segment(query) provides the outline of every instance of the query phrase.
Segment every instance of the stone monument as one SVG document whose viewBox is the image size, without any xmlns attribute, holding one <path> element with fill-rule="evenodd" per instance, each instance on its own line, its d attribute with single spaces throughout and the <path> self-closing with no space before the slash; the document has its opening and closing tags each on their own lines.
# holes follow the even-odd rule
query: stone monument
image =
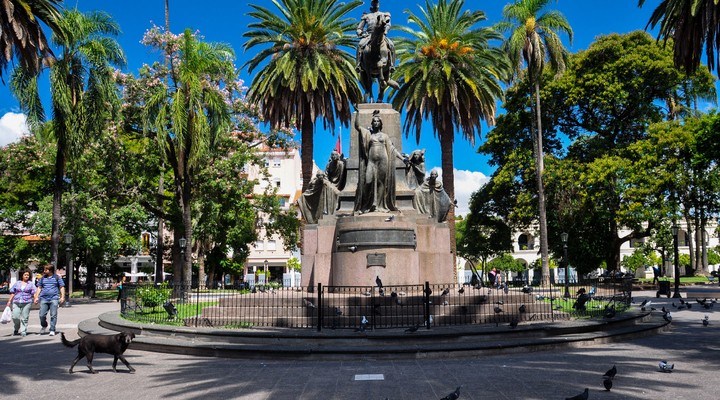
<svg viewBox="0 0 720 400">
<path fill-rule="evenodd" d="M 438 191 L 434 183 L 425 183 L 415 188 L 408 187 L 407 175 L 409 156 L 403 153 L 400 126 L 400 115 L 388 104 L 359 104 L 357 113 L 353 115 L 349 157 L 345 161 L 346 176 L 343 188 L 337 197 L 337 208 L 334 213 L 314 214 L 320 217 L 315 223 L 308 223 L 304 226 L 302 256 L 302 285 L 315 287 L 318 283 L 334 286 L 373 286 L 377 275 L 387 285 L 420 284 L 424 282 L 451 282 L 453 278 L 453 259 L 450 249 L 448 224 L 436 214 L 414 208 L 416 192 L 424 191 L 430 194 L 429 210 L 437 210 L 432 200 Z M 371 201 L 363 203 L 363 186 L 375 187 L 368 179 L 368 165 L 367 155 L 373 145 L 382 150 L 390 167 L 386 170 L 393 176 L 386 181 L 394 181 L 394 201 L 376 203 L 374 209 Z M 378 118 L 382 121 L 383 145 L 366 143 Z"/>
<path fill-rule="evenodd" d="M 357 28 L 357 35 L 362 38 L 357 49 L 357 69 L 364 92 L 365 104 L 360 104 L 352 119 L 349 157 L 345 159 L 339 154 L 333 154 L 324 173 L 320 173 L 303 195 L 299 204 L 306 222 L 303 233 L 302 260 L 302 286 L 314 287 L 319 283 L 332 286 L 374 286 L 377 276 L 387 285 L 414 285 L 426 282 L 449 283 L 454 279 L 454 268 L 448 228 L 445 217 L 451 203 L 436 174 L 425 178 L 425 150 L 415 150 L 406 155 L 402 149 L 400 114 L 388 104 L 382 102 L 384 89 L 388 86 L 399 89 L 399 85 L 390 78 L 395 62 L 395 48 L 387 34 L 390 24 L 390 14 L 379 10 L 379 0 L 372 0 L 370 12 L 363 15 Z M 379 92 L 376 99 L 372 98 L 372 79 L 377 79 Z"/>
</svg>

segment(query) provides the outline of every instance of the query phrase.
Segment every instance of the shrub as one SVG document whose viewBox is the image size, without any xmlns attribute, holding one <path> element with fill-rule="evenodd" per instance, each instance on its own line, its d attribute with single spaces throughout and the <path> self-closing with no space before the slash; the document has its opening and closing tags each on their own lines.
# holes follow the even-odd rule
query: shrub
<svg viewBox="0 0 720 400">
<path fill-rule="evenodd" d="M 136 293 L 137 301 L 145 307 L 156 307 L 166 302 L 170 297 L 171 290 L 168 286 L 167 281 L 158 286 L 148 285 L 138 287 Z"/>
</svg>

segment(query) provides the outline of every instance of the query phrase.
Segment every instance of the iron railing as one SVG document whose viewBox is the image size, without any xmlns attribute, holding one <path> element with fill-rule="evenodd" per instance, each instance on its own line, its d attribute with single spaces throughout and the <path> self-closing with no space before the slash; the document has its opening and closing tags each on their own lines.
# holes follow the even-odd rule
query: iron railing
<svg viewBox="0 0 720 400">
<path fill-rule="evenodd" d="M 161 286 L 128 284 L 123 286 L 123 317 L 137 322 L 189 326 L 209 326 L 219 328 L 279 327 L 317 329 L 350 329 L 354 330 L 465 325 L 474 324 L 504 324 L 514 322 L 549 321 L 588 317 L 602 317 L 613 307 L 618 313 L 630 304 L 632 279 L 596 279 L 569 285 L 571 298 L 563 298 L 565 285 L 531 286 L 511 282 L 507 287 L 493 288 L 454 284 L 398 285 L 380 287 L 374 286 L 327 286 L 287 288 L 275 288 L 268 286 L 256 286 L 252 288 L 206 289 L 165 284 Z M 584 290 L 585 296 L 579 297 Z"/>
</svg>

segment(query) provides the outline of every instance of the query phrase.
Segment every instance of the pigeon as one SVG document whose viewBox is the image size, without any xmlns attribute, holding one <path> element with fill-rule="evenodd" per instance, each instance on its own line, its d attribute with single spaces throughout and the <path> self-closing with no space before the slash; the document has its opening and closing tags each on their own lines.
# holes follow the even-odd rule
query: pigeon
<svg viewBox="0 0 720 400">
<path fill-rule="evenodd" d="M 457 400 L 460 396 L 460 388 L 463 386 L 458 386 L 455 391 L 442 398 L 441 400 Z"/>
<path fill-rule="evenodd" d="M 355 253 L 357 251 L 358 247 L 356 246 L 348 246 L 348 250 L 352 251 L 351 252 L 351 253 Z"/>
<path fill-rule="evenodd" d="M 670 312 L 667 312 L 663 314 L 663 319 L 667 321 L 668 322 L 672 322 L 672 316 Z"/>
<path fill-rule="evenodd" d="M 510 328 L 513 329 L 517 327 L 519 322 L 519 319 L 517 317 L 513 317 L 509 325 Z"/>
<path fill-rule="evenodd" d="M 615 307 L 613 306 L 609 306 L 611 307 L 606 307 L 605 313 L 603 317 L 607 319 L 611 319 L 615 317 L 616 313 Z"/>
<path fill-rule="evenodd" d="M 444 307 L 445 306 L 449 305 L 449 303 L 446 299 L 443 303 Z"/>
<path fill-rule="evenodd" d="M 392 222 L 394 220 L 395 216 L 396 215 L 391 215 L 384 220 L 386 222 Z"/>
<path fill-rule="evenodd" d="M 413 333 L 417 331 L 419 329 L 420 325 L 417 325 L 410 327 L 405 330 L 405 333 Z"/>
<path fill-rule="evenodd" d="M 496 314 L 504 312 L 503 311 L 499 306 L 495 306 L 494 309 L 494 311 Z"/>
<path fill-rule="evenodd" d="M 433 292 L 431 291 L 433 290 L 428 287 L 427 288 L 423 290 L 423 293 L 427 296 L 429 297 Z"/>
<path fill-rule="evenodd" d="M 526 313 L 527 309 L 526 310 L 526 306 L 527 305 L 523 304 L 518 308 L 518 312 L 521 313 Z"/>
<path fill-rule="evenodd" d="M 669 373 L 674 371 L 674 364 L 668 364 L 668 362 L 664 360 L 661 360 L 658 365 L 661 372 Z"/>
<path fill-rule="evenodd" d="M 613 367 L 606 372 L 603 376 L 604 379 L 610 379 L 610 380 L 614 379 L 615 376 L 617 372 L 616 366 L 614 365 Z"/>
<path fill-rule="evenodd" d="M 315 309 L 318 307 L 312 303 L 312 302 L 308 300 L 304 300 L 305 302 L 306 307 L 310 308 L 311 309 Z"/>
<path fill-rule="evenodd" d="M 495 303 L 499 305 L 504 305 L 504 301 L 500 300 Z"/>
<path fill-rule="evenodd" d="M 526 294 L 530 294 L 532 291 L 532 287 L 526 285 L 521 288 L 521 292 Z"/>
<path fill-rule="evenodd" d="M 646 299 L 646 300 L 643 301 L 640 306 L 641 310 L 642 311 L 646 311 L 646 308 L 650 306 L 652 303 L 652 301 L 650 301 Z"/>
<path fill-rule="evenodd" d="M 545 299 L 545 296 L 541 295 L 537 294 L 539 295 L 536 295 L 536 299 L 537 301 L 541 301 Z"/>
<path fill-rule="evenodd" d="M 702 319 L 702 324 L 707 327 L 709 324 L 709 319 L 708 315 L 705 315 L 704 319 Z"/>
<path fill-rule="evenodd" d="M 464 287 L 461 287 L 458 291 L 459 294 L 464 294 Z"/>
<path fill-rule="evenodd" d="M 585 388 L 584 392 L 577 395 L 571 397 L 567 397 L 566 400 L 587 400 L 589 396 L 589 389 L 587 388 Z"/>
<path fill-rule="evenodd" d="M 339 307 L 335 307 L 335 315 L 339 316 L 343 315 L 343 313 Z"/>
<path fill-rule="evenodd" d="M 603 386 L 605 387 L 606 391 L 610 391 L 613 385 L 612 380 L 613 379 L 604 379 L 603 382 Z"/>
<path fill-rule="evenodd" d="M 446 288 L 441 292 L 441 296 L 445 296 L 449 294 L 449 288 Z"/>
<path fill-rule="evenodd" d="M 363 315 L 360 322 L 362 326 L 363 325 L 367 325 L 369 322 L 364 315 Z"/>
<path fill-rule="evenodd" d="M 392 298 L 397 298 L 398 294 L 393 290 L 392 290 L 390 295 L 391 295 Z"/>
<path fill-rule="evenodd" d="M 385 295 L 384 289 L 381 286 L 379 289 L 379 295 L 384 297 Z"/>
<path fill-rule="evenodd" d="M 380 288 L 383 288 L 383 284 L 381 278 L 380 280 L 379 276 L 376 276 L 376 280 L 375 281 L 376 285 Z"/>
<path fill-rule="evenodd" d="M 365 296 L 371 296 L 372 294 L 373 293 L 369 290 L 367 291 L 366 291 L 362 294 Z"/>
<path fill-rule="evenodd" d="M 686 304 L 686 302 L 682 299 L 684 298 L 679 297 L 679 301 L 681 305 Z"/>
</svg>

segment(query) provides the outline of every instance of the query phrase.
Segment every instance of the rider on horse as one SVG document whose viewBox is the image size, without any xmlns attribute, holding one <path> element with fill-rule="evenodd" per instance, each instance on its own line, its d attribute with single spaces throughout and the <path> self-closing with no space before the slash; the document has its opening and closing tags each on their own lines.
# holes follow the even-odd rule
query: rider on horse
<svg viewBox="0 0 720 400">
<path fill-rule="evenodd" d="M 365 49 L 369 44 L 371 36 L 381 18 L 386 22 L 384 36 L 384 41 L 388 50 L 388 61 L 390 68 L 390 72 L 394 71 L 395 55 L 395 49 L 394 44 L 387 36 L 390 26 L 390 13 L 379 11 L 379 0 L 372 0 L 369 14 L 364 12 L 356 31 L 357 36 L 361 38 L 357 48 L 356 59 L 356 69 L 359 73 L 362 68 L 362 57 Z"/>
</svg>

